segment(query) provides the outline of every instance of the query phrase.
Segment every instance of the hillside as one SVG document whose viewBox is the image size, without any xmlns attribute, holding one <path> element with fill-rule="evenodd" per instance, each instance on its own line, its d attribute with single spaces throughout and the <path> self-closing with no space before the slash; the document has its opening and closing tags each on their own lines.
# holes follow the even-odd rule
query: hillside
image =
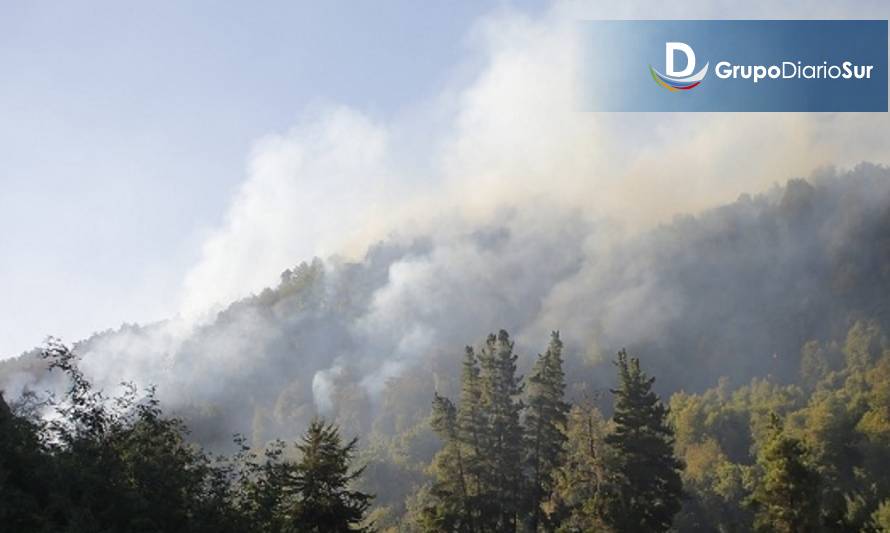
<svg viewBox="0 0 890 533">
<path fill-rule="evenodd" d="M 565 341 L 570 393 L 581 385 L 601 390 L 613 379 L 607 360 L 622 346 L 641 356 L 655 376 L 661 393 L 704 390 L 725 375 L 736 385 L 762 375 L 789 382 L 797 377 L 801 346 L 808 341 L 840 338 L 855 320 L 866 317 L 887 324 L 890 275 L 890 170 L 864 164 L 849 173 L 791 180 L 785 185 L 697 215 L 677 217 L 672 222 L 630 238 L 615 238 L 610 222 L 590 223 L 575 213 L 548 212 L 545 216 L 506 210 L 482 226 L 458 225 L 456 231 L 393 238 L 371 247 L 362 261 L 314 260 L 283 272 L 278 286 L 231 304 L 208 323 L 192 328 L 179 319 L 99 333 L 74 345 L 86 374 L 106 388 L 126 380 L 157 385 L 161 401 L 188 421 L 197 440 L 214 445 L 228 442 L 232 432 L 248 434 L 254 444 L 297 435 L 316 413 L 334 418 L 348 434 L 402 431 L 424 418 L 432 389 L 453 393 L 461 348 L 502 327 L 514 333 L 522 371 L 542 348 L 550 329 L 560 329 Z M 0 363 L 0 384 L 13 397 L 24 389 L 52 389 L 33 353 Z"/>
</svg>

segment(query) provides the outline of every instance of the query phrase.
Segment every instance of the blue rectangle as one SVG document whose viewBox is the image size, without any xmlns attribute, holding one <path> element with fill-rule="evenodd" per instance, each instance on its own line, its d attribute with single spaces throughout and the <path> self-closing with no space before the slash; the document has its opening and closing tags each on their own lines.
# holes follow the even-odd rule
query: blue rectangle
<svg viewBox="0 0 890 533">
<path fill-rule="evenodd" d="M 584 21 L 581 25 L 583 91 L 581 107 L 589 111 L 734 111 L 853 112 L 888 110 L 888 24 L 886 20 L 755 20 L 673 21 Z M 672 42 L 674 63 L 673 72 L 667 72 L 666 45 Z M 695 57 L 694 69 L 688 72 L 689 49 Z M 708 64 L 702 79 L 696 83 L 696 75 Z"/>
</svg>

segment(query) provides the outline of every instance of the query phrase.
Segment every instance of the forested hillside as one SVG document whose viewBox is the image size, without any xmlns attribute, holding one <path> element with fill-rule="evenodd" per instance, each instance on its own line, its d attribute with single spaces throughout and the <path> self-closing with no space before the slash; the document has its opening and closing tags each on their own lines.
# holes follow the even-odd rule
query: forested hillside
<svg viewBox="0 0 890 533">
<path fill-rule="evenodd" d="M 241 532 L 404 531 L 474 532 L 489 531 L 633 532 L 684 531 L 890 531 L 890 487 L 885 474 L 890 455 L 890 345 L 877 322 L 856 322 L 841 342 L 809 342 L 803 347 L 798 385 L 756 378 L 750 384 L 732 391 L 725 380 L 702 394 L 675 393 L 668 403 L 661 401 L 639 359 L 620 351 L 615 359 L 617 386 L 610 390 L 610 418 L 596 406 L 597 395 L 585 395 L 573 404 L 567 402 L 562 342 L 556 331 L 526 379 L 517 374 L 515 347 L 506 330 L 489 336 L 478 350 L 467 346 L 461 364 L 460 391 L 455 401 L 434 392 L 427 416 L 413 429 L 356 456 L 357 439 L 344 441 L 337 426 L 315 419 L 295 444 L 276 440 L 257 450 L 235 435 L 236 453 L 214 457 L 188 441 L 188 430 L 181 420 L 164 415 L 151 389 L 141 397 L 133 386 L 115 398 L 95 390 L 77 367 L 77 357 L 62 345 L 51 341 L 42 353 L 52 370 L 61 370 L 70 385 L 61 399 L 24 396 L 11 407 L 0 396 L 0 522 L 23 531 L 237 531 Z M 437 441 L 420 436 L 431 428 Z"/>
<path fill-rule="evenodd" d="M 506 209 L 481 222 L 460 221 L 431 234 L 406 232 L 373 246 L 360 262 L 330 257 L 285 270 L 277 286 L 229 305 L 209 320 L 195 325 L 178 318 L 152 325 L 128 325 L 71 345 L 78 367 L 95 386 L 115 397 L 123 380 L 157 388 L 157 404 L 191 429 L 183 438 L 231 458 L 233 433 L 253 452 L 275 449 L 275 439 L 296 442 L 320 415 L 338 427 L 345 444 L 360 435 L 353 467 L 366 467 L 353 487 L 374 497 L 369 516 L 380 529 L 490 531 L 507 529 L 661 531 L 670 524 L 682 531 L 851 531 L 890 527 L 890 490 L 883 474 L 890 466 L 890 402 L 887 398 L 890 316 L 890 170 L 865 164 L 847 173 L 823 172 L 694 216 L 690 214 L 639 234 L 622 233 L 620 221 L 592 220 L 542 204 L 539 214 Z M 0 363 L 0 386 L 12 406 L 28 391 L 55 390 L 59 396 L 69 387 L 63 373 L 51 372 L 38 350 Z M 635 417 L 621 401 L 632 390 L 650 406 L 643 433 L 656 433 L 639 458 Z M 635 464 L 649 464 L 651 451 L 665 469 L 662 481 L 655 489 L 634 476 Z M 473 448 L 467 439 L 475 395 L 482 414 L 477 429 L 493 432 L 488 447 Z M 558 342 L 559 371 L 547 366 Z M 624 523 L 617 518 L 630 515 L 646 522 Z M 500 364 L 492 354 L 507 352 Z"/>
</svg>

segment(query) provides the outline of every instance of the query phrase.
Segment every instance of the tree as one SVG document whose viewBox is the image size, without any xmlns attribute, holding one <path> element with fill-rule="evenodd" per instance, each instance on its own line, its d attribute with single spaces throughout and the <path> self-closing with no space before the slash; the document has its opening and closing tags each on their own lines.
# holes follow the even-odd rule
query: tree
<svg viewBox="0 0 890 533">
<path fill-rule="evenodd" d="M 262 458 L 247 445 L 247 438 L 237 434 L 234 440 L 239 449 L 233 458 L 237 470 L 235 484 L 238 491 L 238 510 L 251 526 L 252 530 L 273 533 L 279 533 L 285 530 L 286 515 L 282 510 L 285 505 L 285 496 L 295 494 L 290 486 L 293 481 L 293 464 L 282 460 L 285 449 L 285 442 L 275 441 L 262 450 Z"/>
<path fill-rule="evenodd" d="M 0 391 L 0 522 L 11 530 L 22 531 L 47 531 L 51 529 L 45 513 L 48 503 L 50 489 L 53 483 L 53 473 L 49 459 L 45 454 L 45 448 L 39 437 L 39 426 L 24 416 L 18 416 L 7 403 Z"/>
<path fill-rule="evenodd" d="M 348 487 L 364 470 L 350 468 L 357 441 L 342 442 L 338 429 L 315 419 L 296 448 L 301 454 L 299 461 L 284 460 L 285 444 L 280 440 L 265 448 L 261 462 L 240 437 L 235 439 L 241 451 L 233 457 L 209 457 L 200 447 L 188 441 L 186 425 L 178 418 L 165 416 L 152 388 L 142 397 L 134 385 L 124 384 L 124 393 L 110 397 L 95 388 L 78 368 L 76 355 L 59 342 L 51 339 L 43 354 L 51 369 L 62 370 L 68 386 L 62 399 L 31 400 L 10 407 L 0 392 L 0 523 L 17 531 L 75 533 L 101 531 L 140 533 L 159 531 L 174 533 L 290 533 L 368 531 L 363 522 L 372 496 Z M 452 407 L 450 426 L 455 425 Z"/>
<path fill-rule="evenodd" d="M 443 532 L 458 531 L 474 532 L 473 521 L 473 511 L 469 498 L 466 471 L 457 421 L 457 412 L 452 402 L 436 393 L 434 397 L 431 421 L 432 428 L 443 442 L 442 448 L 433 459 L 432 471 L 436 478 L 430 490 L 433 503 L 424 510 L 423 527 L 425 531 L 439 531 Z"/>
<path fill-rule="evenodd" d="M 766 441 L 762 445 L 758 454 L 757 462 L 762 471 L 762 476 L 752 496 L 752 501 L 757 511 L 755 526 L 758 530 L 780 533 L 804 533 L 817 531 L 820 526 L 819 513 L 820 486 L 818 474 L 806 463 L 806 450 L 800 440 L 789 436 L 785 433 L 781 419 L 775 413 L 771 413 Z"/>
<path fill-rule="evenodd" d="M 670 529 L 674 517 L 681 507 L 682 483 L 680 475 L 683 465 L 674 455 L 673 448 L 674 440 L 673 431 L 668 422 L 668 409 L 651 389 L 654 381 L 641 370 L 639 359 L 629 358 L 623 349 L 616 360 L 619 378 L 618 388 L 612 391 L 615 397 L 614 417 L 615 431 L 606 437 L 607 444 L 615 451 L 616 462 L 610 475 L 613 487 L 604 499 L 601 511 L 606 522 L 618 532 L 658 532 Z"/>
<path fill-rule="evenodd" d="M 519 421 L 524 406 L 520 398 L 523 391 L 522 378 L 516 375 L 516 356 L 513 351 L 513 345 L 506 331 L 502 330 L 496 335 L 490 334 L 479 356 L 480 368 L 480 410 L 486 422 L 486 431 L 481 440 L 483 444 L 480 457 L 480 467 L 484 473 L 481 500 L 483 520 L 482 528 L 487 531 L 512 531 L 516 529 L 522 506 L 523 481 L 522 460 L 523 431 Z"/>
<path fill-rule="evenodd" d="M 890 500 L 884 500 L 874 512 L 871 517 L 872 523 L 872 528 L 879 533 L 890 533 Z"/>
<path fill-rule="evenodd" d="M 464 475 L 470 516 L 468 522 L 469 527 L 475 531 L 485 531 L 485 522 L 482 515 L 487 499 L 485 485 L 490 477 L 490 472 L 486 471 L 486 457 L 488 441 L 488 422 L 482 410 L 482 397 L 479 361 L 473 348 L 467 345 L 462 366 L 460 403 L 457 413 L 457 438 L 463 451 Z"/>
<path fill-rule="evenodd" d="M 690 444 L 686 447 L 683 459 L 685 466 L 682 477 L 685 490 L 688 494 L 681 511 L 674 519 L 674 528 L 679 531 L 704 531 L 726 533 L 750 532 L 753 527 L 753 514 L 745 502 L 748 495 L 746 484 L 751 468 L 733 463 L 727 458 L 716 439 L 709 437 L 703 441 Z"/>
<path fill-rule="evenodd" d="M 548 516 L 543 512 L 542 505 L 549 500 L 554 488 L 554 473 L 562 462 L 566 435 L 567 416 L 570 406 L 563 400 L 565 385 L 561 354 L 563 345 L 558 332 L 553 332 L 548 349 L 543 354 L 539 355 L 528 381 L 528 407 L 525 422 L 527 436 L 526 457 L 525 461 L 530 478 L 529 482 L 530 530 L 536 532 L 541 525 L 547 530 L 552 529 L 552 524 L 547 523 Z"/>
<path fill-rule="evenodd" d="M 511 531 L 517 529 L 523 508 L 523 429 L 519 421 L 523 405 L 519 398 L 523 391 L 522 378 L 516 376 L 516 357 L 508 334 L 503 330 L 497 335 L 489 335 L 479 355 L 471 347 L 466 349 L 463 365 L 460 407 L 455 408 L 449 400 L 435 395 L 433 405 L 432 427 L 443 441 L 443 448 L 435 457 L 432 471 L 436 478 L 426 496 L 430 500 L 424 507 L 424 529 L 434 531 L 469 531 L 490 532 Z"/>
<path fill-rule="evenodd" d="M 491 492 L 492 475 L 488 469 L 489 424 L 483 410 L 479 361 L 473 348 L 467 346 L 462 366 L 460 404 L 456 409 L 451 401 L 436 394 L 434 396 L 431 426 L 443 443 L 442 449 L 435 455 L 431 469 L 435 479 L 426 496 L 431 500 L 424 510 L 424 529 L 431 531 L 486 531 L 486 521 L 491 522 L 493 496 Z"/>
<path fill-rule="evenodd" d="M 63 370 L 69 386 L 62 400 L 48 399 L 41 407 L 54 410 L 48 422 L 30 427 L 38 430 L 37 446 L 32 440 L 29 451 L 32 461 L 39 453 L 43 472 L 36 469 L 29 474 L 42 482 L 32 487 L 38 500 L 44 502 L 40 509 L 46 530 L 74 533 L 92 531 L 144 532 L 149 531 L 182 532 L 231 532 L 247 530 L 247 523 L 240 520 L 233 499 L 228 471 L 213 462 L 196 446 L 185 441 L 186 428 L 179 419 L 164 416 L 152 389 L 139 398 L 135 386 L 128 385 L 120 396 L 109 397 L 95 390 L 78 368 L 76 355 L 59 342 L 51 339 L 43 354 L 52 369 Z M 41 531 L 32 525 L 21 530 Z"/>
<path fill-rule="evenodd" d="M 857 370 L 868 368 L 880 354 L 884 338 L 879 324 L 873 320 L 867 321 L 857 321 L 849 330 L 843 347 L 843 351 L 848 369 Z"/>
<path fill-rule="evenodd" d="M 857 474 L 863 470 L 863 436 L 856 428 L 862 409 L 861 405 L 851 405 L 845 395 L 835 392 L 819 391 L 810 398 L 808 407 L 800 411 L 801 415 L 797 420 L 804 423 L 800 437 L 807 453 L 808 462 L 821 481 L 821 522 L 829 531 L 842 531 L 859 530 L 869 518 L 868 509 L 861 509 L 856 504 L 863 495 L 862 477 Z"/>
<path fill-rule="evenodd" d="M 349 485 L 362 474 L 363 467 L 350 471 L 357 442 L 357 437 L 344 444 L 338 430 L 334 425 L 315 419 L 310 424 L 297 449 L 303 454 L 292 470 L 292 498 L 285 510 L 288 526 L 286 531 L 313 533 L 368 531 L 361 524 L 372 499 L 371 495 L 350 489 Z"/>
<path fill-rule="evenodd" d="M 554 497 L 556 521 L 559 525 L 557 530 L 569 532 L 605 531 L 606 527 L 596 510 L 605 484 L 608 448 L 605 443 L 606 422 L 598 409 L 588 400 L 572 407 L 568 417 L 567 439 L 562 463 L 556 473 Z"/>
</svg>

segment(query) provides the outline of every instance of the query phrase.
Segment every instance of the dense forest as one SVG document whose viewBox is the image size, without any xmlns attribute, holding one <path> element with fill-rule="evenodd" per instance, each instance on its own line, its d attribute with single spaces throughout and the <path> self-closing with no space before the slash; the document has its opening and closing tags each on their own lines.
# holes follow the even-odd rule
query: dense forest
<svg viewBox="0 0 890 533">
<path fill-rule="evenodd" d="M 284 271 L 277 286 L 229 305 L 207 322 L 185 328 L 180 319 L 101 332 L 68 348 L 56 342 L 0 363 L 3 521 L 25 531 L 330 531 L 367 527 L 383 531 L 890 531 L 890 342 L 890 308 L 890 170 L 865 164 L 845 174 L 828 171 L 627 237 L 609 223 L 541 209 L 546 215 L 505 210 L 481 225 L 456 224 L 443 233 L 396 236 L 373 246 L 362 260 L 318 259 Z M 331 476 L 322 495 L 310 486 L 316 475 Z M 142 394 L 122 382 L 154 387 Z M 323 526 L 333 515 L 345 522 Z"/>
<path fill-rule="evenodd" d="M 890 347 L 877 322 L 856 322 L 841 342 L 810 342 L 802 347 L 799 384 L 783 385 L 761 378 L 733 391 L 723 382 L 701 394 L 675 393 L 668 404 L 660 400 L 638 358 L 616 354 L 617 380 L 610 417 L 605 417 L 592 396 L 574 406 L 566 401 L 562 343 L 556 331 L 526 380 L 517 374 L 514 345 L 506 331 L 490 335 L 479 349 L 465 348 L 457 403 L 434 392 L 427 422 L 439 441 L 430 463 L 415 465 L 424 482 L 407 485 L 404 505 L 371 507 L 374 495 L 361 488 L 385 479 L 379 470 L 365 474 L 368 458 L 356 455 L 357 438 L 344 442 L 337 426 L 315 419 L 297 443 L 274 441 L 258 453 L 236 435 L 237 454 L 212 456 L 189 441 L 187 427 L 177 418 L 165 416 L 151 388 L 141 397 L 133 385 L 123 395 L 110 398 L 95 390 L 78 369 L 74 353 L 53 341 L 42 351 L 51 369 L 64 372 L 70 385 L 61 399 L 26 396 L 11 407 L 0 397 L 0 522 L 19 531 L 234 531 L 243 532 L 412 531 L 462 532 L 503 531 L 619 532 L 660 531 L 762 531 L 769 532 L 890 531 L 890 483 L 885 473 L 890 460 Z M 402 485 L 408 480 L 395 477 L 387 481 Z"/>
</svg>

